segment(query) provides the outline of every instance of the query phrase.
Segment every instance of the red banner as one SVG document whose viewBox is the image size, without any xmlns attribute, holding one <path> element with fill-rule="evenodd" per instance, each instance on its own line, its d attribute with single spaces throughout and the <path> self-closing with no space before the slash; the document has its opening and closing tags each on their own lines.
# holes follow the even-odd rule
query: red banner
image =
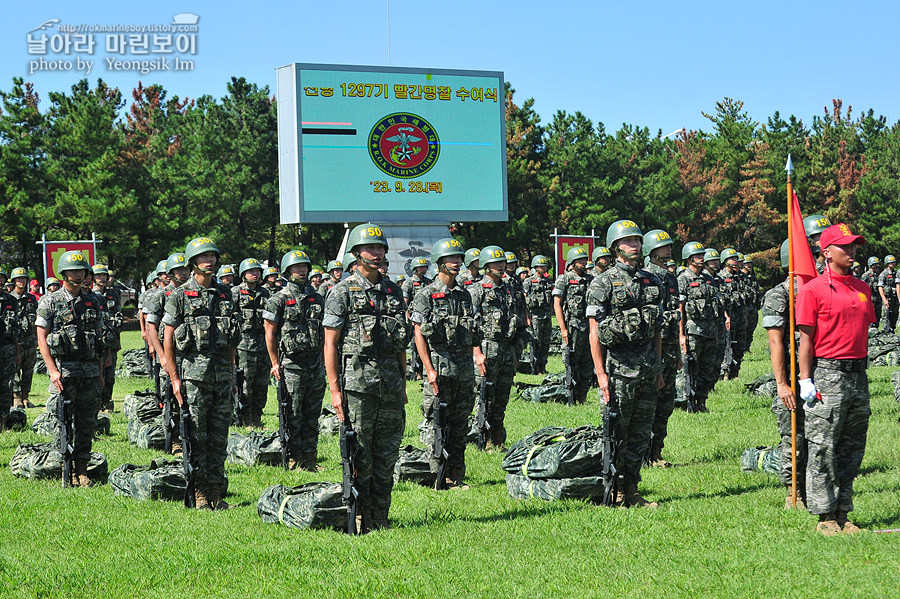
<svg viewBox="0 0 900 599">
<path fill-rule="evenodd" d="M 590 236 L 566 236 L 560 235 L 556 237 L 556 264 L 555 277 L 565 271 L 566 255 L 570 249 L 578 247 L 583 247 L 589 256 L 592 254 L 594 247 L 594 238 Z"/>
<path fill-rule="evenodd" d="M 55 270 L 59 257 L 64 253 L 68 251 L 79 251 L 86 255 L 89 264 L 95 264 L 95 250 L 93 241 L 62 241 L 58 242 L 48 241 L 44 245 L 44 256 L 46 277 L 59 277 Z"/>
</svg>

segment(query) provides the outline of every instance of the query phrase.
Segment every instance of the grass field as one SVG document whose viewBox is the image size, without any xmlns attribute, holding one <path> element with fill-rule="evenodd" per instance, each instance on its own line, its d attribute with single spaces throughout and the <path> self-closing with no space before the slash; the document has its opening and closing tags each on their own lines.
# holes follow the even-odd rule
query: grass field
<svg viewBox="0 0 900 599">
<path fill-rule="evenodd" d="M 644 470 L 643 493 L 660 504 L 659 509 L 609 509 L 578 501 L 515 501 L 507 495 L 499 456 L 467 450 L 470 490 L 439 493 L 407 483 L 395 485 L 391 515 L 394 529 L 356 538 L 329 531 L 299 531 L 260 522 L 255 503 L 267 485 L 341 479 L 337 438 L 320 438 L 319 453 L 324 473 L 286 473 L 278 468 L 227 465 L 233 510 L 212 513 L 191 511 L 174 502 L 141 502 L 115 496 L 108 485 L 85 489 L 61 489 L 58 481 L 31 481 L 12 477 L 7 465 L 18 443 L 46 440 L 30 431 L 0 436 L 0 597 L 237 597 L 679 597 L 896 597 L 900 586 L 900 534 L 868 534 L 827 538 L 814 533 L 815 518 L 806 512 L 784 509 L 784 490 L 774 475 L 740 473 L 738 459 L 745 448 L 779 441 L 769 402 L 745 396 L 743 384 L 769 370 L 763 333 L 760 328 L 739 380 L 720 383 L 708 403 L 711 413 L 691 415 L 676 410 L 664 454 L 677 468 Z M 861 476 L 857 479 L 855 522 L 868 529 L 900 528 L 900 425 L 890 383 L 890 367 L 870 368 L 873 413 Z M 507 416 L 510 443 L 545 425 L 599 424 L 599 398 L 593 389 L 585 406 L 534 404 L 511 400 Z M 112 435 L 94 443 L 94 450 L 106 454 L 111 470 L 122 462 L 147 463 L 159 453 L 128 445 L 125 417 L 118 411 L 112 415 Z M 410 383 L 405 442 L 418 445 L 420 384 Z M 150 380 L 124 379 L 115 384 L 116 410 L 127 393 L 150 386 Z M 32 401 L 42 405 L 48 378 L 36 376 Z M 277 427 L 273 388 L 264 419 L 269 428 Z M 125 333 L 126 350 L 141 342 L 137 333 Z M 551 359 L 550 370 L 563 370 L 559 358 Z M 28 410 L 30 423 L 42 408 Z"/>
</svg>

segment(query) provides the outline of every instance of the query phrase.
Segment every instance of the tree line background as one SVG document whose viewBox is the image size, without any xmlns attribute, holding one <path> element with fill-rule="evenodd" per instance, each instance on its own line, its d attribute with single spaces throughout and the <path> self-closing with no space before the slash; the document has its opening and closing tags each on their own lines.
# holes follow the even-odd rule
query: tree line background
<svg viewBox="0 0 900 599">
<path fill-rule="evenodd" d="M 682 244 L 693 239 L 717 248 L 732 247 L 757 259 L 757 271 L 763 279 L 774 279 L 778 248 L 786 235 L 786 185 L 784 165 L 790 152 L 795 167 L 793 182 L 804 214 L 823 213 L 835 222 L 845 221 L 868 239 L 862 256 L 900 252 L 900 122 L 890 124 L 871 109 L 858 115 L 836 99 L 808 124 L 798 117 L 773 114 L 764 123 L 749 117 L 740 100 L 725 97 L 705 113 L 709 130 L 683 131 L 673 138 L 627 123 L 614 133 L 577 111 L 557 111 L 546 124 L 533 109 L 533 99 L 518 102 L 508 84 L 506 98 L 509 222 L 452 222 L 451 231 L 467 248 L 495 243 L 527 260 L 537 253 L 551 254 L 554 227 L 567 234 L 604 234 L 608 225 L 621 218 L 633 219 L 646 231 L 656 227 L 667 230 L 676 240 L 676 260 Z M 97 252 L 125 281 L 143 277 L 162 259 L 199 235 L 213 237 L 228 263 L 248 257 L 274 261 L 290 248 L 303 247 L 320 266 L 334 257 L 343 236 L 343 224 L 279 225 L 278 203 L 276 109 L 270 90 L 233 76 L 223 98 L 182 99 L 157 85 L 135 87 L 127 104 L 120 90 L 82 80 L 66 92 L 50 92 L 45 102 L 23 78 L 14 78 L 10 90 L 0 90 L 0 263 L 10 267 L 24 265 L 43 275 L 37 239 L 45 232 L 49 240 L 90 238 L 92 231 L 103 241 Z"/>
</svg>

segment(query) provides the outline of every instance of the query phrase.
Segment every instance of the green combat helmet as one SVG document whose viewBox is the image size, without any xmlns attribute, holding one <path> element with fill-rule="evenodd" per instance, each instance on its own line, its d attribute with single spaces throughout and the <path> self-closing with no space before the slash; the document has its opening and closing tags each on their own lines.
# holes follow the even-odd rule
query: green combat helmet
<svg viewBox="0 0 900 599">
<path fill-rule="evenodd" d="M 783 268 L 789 268 L 790 264 L 790 256 L 789 239 L 785 239 L 781 245 L 780 250 L 780 263 Z"/>
<path fill-rule="evenodd" d="M 898 261 L 897 260 L 894 255 L 889 254 L 885 257 L 884 262 L 885 266 L 894 264 Z"/>
<path fill-rule="evenodd" d="M 337 260 L 331 260 L 327 266 L 326 271 L 330 273 L 331 271 L 336 269 L 343 270 L 343 265 L 341 261 Z"/>
<path fill-rule="evenodd" d="M 478 260 L 481 250 L 477 248 L 471 248 L 465 252 L 464 260 L 464 264 L 467 268 L 474 261 Z"/>
<path fill-rule="evenodd" d="M 109 274 L 108 267 L 104 264 L 98 263 L 93 265 L 92 269 L 93 275 L 105 274 Z M 15 273 L 12 278 L 15 278 Z"/>
<path fill-rule="evenodd" d="M 739 254 L 735 249 L 731 248 L 726 248 L 721 252 L 720 257 L 722 264 L 726 263 L 728 260 L 733 258 L 737 260 L 739 256 Z"/>
<path fill-rule="evenodd" d="M 359 245 L 375 244 L 382 245 L 388 250 L 389 246 L 383 231 L 380 227 L 371 223 L 365 223 L 355 227 L 350 233 L 348 237 L 347 244 L 348 251 L 355 255 L 354 250 Z"/>
<path fill-rule="evenodd" d="M 876 256 L 871 256 L 867 261 L 867 266 L 870 268 L 876 265 L 880 265 L 880 259 Z"/>
<path fill-rule="evenodd" d="M 235 272 L 233 267 L 229 265 L 222 265 L 219 269 L 216 275 L 220 280 L 224 276 L 234 276 Z"/>
<path fill-rule="evenodd" d="M 460 242 L 452 238 L 444 238 L 435 242 L 432 247 L 431 260 L 432 264 L 438 264 L 441 258 L 452 256 L 465 256 L 466 254 Z"/>
<path fill-rule="evenodd" d="M 654 229 L 643 236 L 642 250 L 642 254 L 644 257 L 648 257 L 654 249 L 674 244 L 673 240 L 666 231 L 659 229 Z"/>
<path fill-rule="evenodd" d="M 668 260 L 666 263 L 666 268 L 671 268 L 676 266 L 676 264 L 674 260 Z"/>
<path fill-rule="evenodd" d="M 515 253 L 511 252 L 506 252 L 505 255 L 507 264 L 518 263 L 518 259 Z"/>
<path fill-rule="evenodd" d="M 417 257 L 412 260 L 411 267 L 413 270 L 420 267 L 428 267 L 429 263 L 427 259 L 423 257 Z"/>
<path fill-rule="evenodd" d="M 566 267 L 570 266 L 573 262 L 582 258 L 586 260 L 589 258 L 588 254 L 584 247 L 579 246 L 572 248 L 567 252 L 566 261 Z"/>
<path fill-rule="evenodd" d="M 4 279 L 4 281 L 8 279 L 8 274 L 4 267 L 0 266 L 0 277 L 1 275 Z"/>
<path fill-rule="evenodd" d="M 254 269 L 260 269 L 260 276 L 261 276 L 263 268 L 261 264 L 257 259 L 253 258 L 245 258 L 240 264 L 238 269 L 238 273 L 239 277 L 243 279 L 243 276 L 246 271 Z"/>
<path fill-rule="evenodd" d="M 522 273 L 526 273 L 526 275 L 529 271 L 530 270 L 526 267 L 519 267 L 515 272 L 516 276 L 521 276 Z"/>
<path fill-rule="evenodd" d="M 167 258 L 166 263 L 166 272 L 170 273 L 177 268 L 183 267 L 187 267 L 187 261 L 184 253 L 178 252 L 172 254 Z"/>
<path fill-rule="evenodd" d="M 700 242 L 692 241 L 685 244 L 682 249 L 682 260 L 688 260 L 692 256 L 698 254 L 704 254 L 705 250 L 704 246 Z"/>
<path fill-rule="evenodd" d="M 545 266 L 550 267 L 550 259 L 543 255 L 537 255 L 532 258 L 531 264 L 532 268 L 539 266 Z"/>
<path fill-rule="evenodd" d="M 599 259 L 603 257 L 607 257 L 611 259 L 611 253 L 607 246 L 599 246 L 595 247 L 591 255 L 591 259 L 595 264 Z"/>
<path fill-rule="evenodd" d="M 703 261 L 708 262 L 714 260 L 721 260 L 721 256 L 719 252 L 714 248 L 705 248 Z"/>
<path fill-rule="evenodd" d="M 311 269 L 311 261 L 308 255 L 303 250 L 294 250 L 286 253 L 281 260 L 282 271 L 287 272 L 290 266 L 300 264 L 305 264 Z M 293 274 L 289 276 L 289 281 L 299 284 L 305 282 L 309 275 L 309 270 L 305 276 L 297 274 Z"/>
<path fill-rule="evenodd" d="M 61 285 L 60 281 L 57 278 L 53 277 L 49 277 L 46 281 L 45 285 L 48 289 L 51 285 L 57 285 L 57 286 Z"/>
<path fill-rule="evenodd" d="M 267 277 L 273 275 L 279 276 L 280 272 L 278 268 L 273 266 L 270 266 L 265 269 L 264 273 L 264 277 Z"/>
<path fill-rule="evenodd" d="M 681 274 L 687 268 L 684 266 L 679 266 L 676 270 L 676 276 Z"/>
<path fill-rule="evenodd" d="M 611 224 L 607 232 L 606 241 L 606 247 L 612 247 L 615 242 L 624 238 L 633 236 L 637 236 L 643 239 L 643 235 L 638 225 L 633 220 L 620 220 Z"/>
<path fill-rule="evenodd" d="M 77 251 L 67 251 L 61 255 L 57 262 L 56 271 L 57 274 L 61 274 L 65 271 L 74 270 L 86 270 L 90 271 L 91 267 L 84 253 Z"/>
<path fill-rule="evenodd" d="M 167 261 L 165 259 L 158 262 L 155 271 L 155 273 L 157 277 L 162 274 L 166 274 L 166 263 Z"/>
<path fill-rule="evenodd" d="M 744 263 L 745 261 L 745 256 L 743 253 L 739 252 L 737 252 L 737 259 L 738 263 Z"/>
<path fill-rule="evenodd" d="M 185 258 L 189 265 L 192 265 L 192 260 L 199 255 L 209 252 L 215 253 L 218 262 L 221 258 L 220 252 L 215 243 L 211 239 L 204 237 L 193 239 L 187 246 L 185 252 Z M 203 272 L 204 275 L 213 275 L 212 271 L 208 272 Z"/>
<path fill-rule="evenodd" d="M 803 225 L 807 237 L 817 234 L 821 234 L 826 229 L 832 225 L 830 219 L 820 214 L 811 215 L 803 219 Z"/>
<path fill-rule="evenodd" d="M 22 267 L 18 267 L 13 269 L 9 277 L 10 281 L 20 277 L 24 277 L 28 278 L 28 273 L 26 269 Z"/>
<path fill-rule="evenodd" d="M 342 262 L 344 272 L 350 272 L 351 268 L 356 262 L 356 258 L 349 252 L 344 255 Z"/>
<path fill-rule="evenodd" d="M 488 264 L 501 261 L 506 262 L 506 253 L 499 246 L 491 245 L 482 249 L 479 256 L 479 268 L 485 268 Z"/>
</svg>

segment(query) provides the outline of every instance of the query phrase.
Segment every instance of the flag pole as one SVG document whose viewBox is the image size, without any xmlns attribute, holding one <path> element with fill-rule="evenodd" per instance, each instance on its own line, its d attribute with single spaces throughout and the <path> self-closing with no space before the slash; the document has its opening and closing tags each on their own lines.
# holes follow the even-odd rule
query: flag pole
<svg viewBox="0 0 900 599">
<path fill-rule="evenodd" d="M 789 282 L 788 286 L 789 298 L 789 318 L 790 370 L 790 383 L 793 396 L 797 402 L 797 391 L 796 387 L 797 375 L 796 369 L 797 361 L 795 334 L 795 294 L 793 238 L 793 193 L 791 175 L 793 168 L 790 154 L 789 153 L 785 169 L 787 173 L 787 204 L 788 226 L 789 272 Z M 791 412 L 791 498 L 792 506 L 796 508 L 797 502 L 797 405 Z"/>
</svg>

